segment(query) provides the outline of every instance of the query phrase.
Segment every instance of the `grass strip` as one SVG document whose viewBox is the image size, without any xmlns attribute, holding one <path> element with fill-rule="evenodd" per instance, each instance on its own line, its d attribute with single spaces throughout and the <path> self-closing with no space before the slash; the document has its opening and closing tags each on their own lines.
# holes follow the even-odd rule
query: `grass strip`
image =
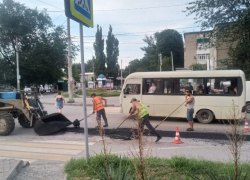
<svg viewBox="0 0 250 180">
<path fill-rule="evenodd" d="M 189 180 L 194 179 L 191 177 L 197 177 L 201 180 L 207 180 L 207 174 L 211 172 L 217 176 L 219 180 L 220 179 L 225 176 L 229 177 L 233 177 L 233 163 L 228 163 L 216 162 L 199 159 L 191 159 L 184 157 L 179 157 L 175 156 L 170 159 L 162 158 L 148 158 L 144 160 L 147 161 L 148 167 L 147 171 L 150 171 L 150 179 L 159 180 Z M 65 173 L 67 173 L 67 179 L 70 180 L 93 179 L 97 179 L 96 173 L 102 173 L 105 168 L 105 160 L 103 154 L 98 154 L 95 156 L 90 157 L 89 165 L 84 159 L 72 159 L 66 164 L 65 169 Z M 122 164 L 124 168 L 122 168 L 122 174 L 126 171 L 125 167 L 130 169 L 135 180 L 135 173 L 133 165 L 131 159 L 126 157 L 122 157 Z M 121 158 L 117 155 L 110 154 L 108 157 L 110 163 L 114 163 L 118 167 Z M 246 163 L 240 165 L 241 170 L 243 175 L 247 173 L 249 174 L 250 164 Z"/>
</svg>

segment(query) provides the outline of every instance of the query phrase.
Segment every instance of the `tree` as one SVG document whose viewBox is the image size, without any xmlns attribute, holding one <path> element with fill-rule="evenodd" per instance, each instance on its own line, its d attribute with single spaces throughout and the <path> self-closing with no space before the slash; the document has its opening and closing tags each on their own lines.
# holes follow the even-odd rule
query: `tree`
<svg viewBox="0 0 250 180">
<path fill-rule="evenodd" d="M 169 57 L 163 57 L 162 62 L 162 71 L 172 71 L 172 59 Z"/>
<path fill-rule="evenodd" d="M 104 52 L 104 39 L 102 37 L 102 28 L 97 25 L 96 39 L 93 46 L 94 46 L 96 60 L 95 58 L 95 73 L 96 77 L 101 74 L 105 75 L 105 60 L 106 58 Z"/>
<path fill-rule="evenodd" d="M 190 67 L 191 69 L 195 71 L 198 70 L 207 70 L 207 64 L 199 64 L 195 63 L 197 64 L 192 64 Z"/>
<path fill-rule="evenodd" d="M 139 71 L 158 71 L 159 69 L 159 61 L 157 53 L 156 39 L 154 37 L 150 36 L 146 36 L 145 39 L 142 40 L 147 43 L 147 45 L 146 47 L 142 47 L 141 50 L 145 52 L 144 56 L 141 60 L 141 65 L 138 70 Z"/>
<path fill-rule="evenodd" d="M 63 27 L 55 27 L 52 22 L 46 11 L 39 11 L 36 9 L 32 9 L 28 8 L 23 5 L 12 0 L 4 0 L 0 5 L 0 57 L 0 66 L 6 76 L 7 81 L 12 85 L 15 85 L 16 79 L 16 37 L 18 40 L 19 62 L 21 81 L 21 86 L 35 84 L 53 83 L 64 75 L 62 69 L 66 67 L 67 63 L 67 44 L 64 38 L 66 34 Z M 72 55 L 74 57 L 75 53 L 74 51 Z"/>
<path fill-rule="evenodd" d="M 93 64 L 94 60 L 88 60 L 86 64 L 85 62 L 85 72 L 93 72 Z"/>
<path fill-rule="evenodd" d="M 171 55 L 171 50 L 173 54 L 174 65 L 174 68 L 183 68 L 184 66 L 184 47 L 182 37 L 182 35 L 175 30 L 171 29 L 168 29 L 156 34 L 155 35 L 156 39 L 157 53 L 162 53 L 162 56 L 167 58 L 169 57 L 170 59 Z"/>
<path fill-rule="evenodd" d="M 196 22 L 200 24 L 202 29 L 215 28 L 215 30 L 211 36 L 211 40 L 216 40 L 216 42 L 212 44 L 218 46 L 222 43 L 228 43 L 231 47 L 229 53 L 229 58 L 224 65 L 231 67 L 235 69 L 242 69 L 245 73 L 248 78 L 250 78 L 250 69 L 248 68 L 250 63 L 250 53 L 249 55 L 250 43 L 249 41 L 250 37 L 250 0 L 230 0 L 232 1 L 224 0 L 213 0 L 209 1 L 205 0 L 197 0 L 189 3 L 184 12 L 187 12 L 187 15 L 195 14 L 196 18 Z M 234 44 L 238 44 L 235 46 Z"/>
<path fill-rule="evenodd" d="M 72 73 L 73 77 L 76 82 L 80 82 L 81 67 L 81 63 L 73 63 L 72 66 Z"/>
<path fill-rule="evenodd" d="M 118 62 L 119 50 L 119 42 L 117 38 L 116 39 L 112 32 L 112 27 L 110 24 L 108 36 L 106 42 L 106 51 L 107 59 L 106 57 L 107 63 L 107 73 L 109 77 L 113 77 L 115 80 L 118 74 L 119 68 Z"/>
</svg>

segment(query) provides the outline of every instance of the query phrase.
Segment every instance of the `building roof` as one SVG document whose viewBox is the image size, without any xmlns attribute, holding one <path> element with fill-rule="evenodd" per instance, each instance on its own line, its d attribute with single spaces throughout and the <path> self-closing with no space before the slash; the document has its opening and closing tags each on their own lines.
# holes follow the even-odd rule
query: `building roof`
<svg viewBox="0 0 250 180">
<path fill-rule="evenodd" d="M 107 78 L 102 74 L 101 74 L 97 77 L 100 78 Z"/>
<path fill-rule="evenodd" d="M 184 33 L 184 36 L 188 34 L 200 34 L 209 33 L 213 32 L 213 30 L 210 30 L 206 31 L 200 31 L 188 32 Z"/>
</svg>

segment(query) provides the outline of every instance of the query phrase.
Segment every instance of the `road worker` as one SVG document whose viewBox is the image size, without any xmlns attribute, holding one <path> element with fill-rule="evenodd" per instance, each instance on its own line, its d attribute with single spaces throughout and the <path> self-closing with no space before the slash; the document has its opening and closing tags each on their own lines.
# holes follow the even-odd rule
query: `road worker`
<svg viewBox="0 0 250 180">
<path fill-rule="evenodd" d="M 155 142 L 157 142 L 162 138 L 156 131 L 152 126 L 149 121 L 149 113 L 145 106 L 142 103 L 138 102 L 136 98 L 131 98 L 132 108 L 129 115 L 126 117 L 128 118 L 132 116 L 137 116 L 138 118 L 139 127 L 143 133 L 144 125 L 149 129 L 151 133 L 157 136 L 157 138 Z"/>
<path fill-rule="evenodd" d="M 185 99 L 185 105 L 187 108 L 187 120 L 189 124 L 190 128 L 187 128 L 187 131 L 194 131 L 193 127 L 194 123 L 193 119 L 194 109 L 195 100 L 191 90 L 187 90 L 186 92 Z"/>
<path fill-rule="evenodd" d="M 108 123 L 107 118 L 105 112 L 104 106 L 102 101 L 105 101 L 105 108 L 107 105 L 107 99 L 104 98 L 100 96 L 96 96 L 96 94 L 94 93 L 90 96 L 92 97 L 93 107 L 93 115 L 96 112 L 97 113 L 96 118 L 99 128 L 101 125 L 101 115 L 103 119 L 105 124 L 104 125 L 103 127 L 108 127 Z"/>
</svg>

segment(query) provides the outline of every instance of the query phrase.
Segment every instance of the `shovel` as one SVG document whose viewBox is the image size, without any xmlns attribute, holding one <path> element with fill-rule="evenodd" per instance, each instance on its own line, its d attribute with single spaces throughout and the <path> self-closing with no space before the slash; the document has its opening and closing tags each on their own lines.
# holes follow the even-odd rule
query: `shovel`
<svg viewBox="0 0 250 180">
<path fill-rule="evenodd" d="M 115 134 L 117 130 L 129 117 L 126 117 L 118 126 L 115 130 L 114 128 L 114 131 L 109 134 Z"/>
</svg>

